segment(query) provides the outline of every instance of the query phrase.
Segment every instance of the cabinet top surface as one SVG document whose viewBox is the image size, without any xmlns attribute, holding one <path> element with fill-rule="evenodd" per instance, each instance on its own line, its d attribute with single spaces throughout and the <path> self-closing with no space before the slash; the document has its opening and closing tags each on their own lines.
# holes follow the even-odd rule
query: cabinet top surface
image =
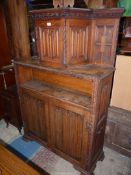
<svg viewBox="0 0 131 175">
<path fill-rule="evenodd" d="M 93 64 L 89 64 L 78 66 L 74 66 L 66 68 L 55 68 L 44 66 L 40 62 L 33 60 L 35 61 L 31 61 L 27 60 L 28 61 L 15 61 L 15 62 L 17 65 L 21 65 L 26 67 L 30 67 L 35 69 L 39 69 L 52 72 L 59 74 L 63 74 L 72 76 L 73 77 L 87 79 L 96 79 L 94 78 L 100 79 L 105 77 L 111 74 L 112 74 L 112 73 L 115 69 L 112 67 L 108 67 L 100 65 Z"/>
<path fill-rule="evenodd" d="M 53 9 L 36 10 L 30 11 L 29 14 L 32 18 L 36 19 L 53 18 L 62 18 L 60 17 L 69 18 L 71 17 L 76 18 L 90 18 L 88 19 L 97 18 L 117 18 L 121 17 L 122 14 L 124 10 L 122 9 L 124 8 L 116 8 L 100 9 L 95 9 L 73 8 L 51 8 Z"/>
</svg>

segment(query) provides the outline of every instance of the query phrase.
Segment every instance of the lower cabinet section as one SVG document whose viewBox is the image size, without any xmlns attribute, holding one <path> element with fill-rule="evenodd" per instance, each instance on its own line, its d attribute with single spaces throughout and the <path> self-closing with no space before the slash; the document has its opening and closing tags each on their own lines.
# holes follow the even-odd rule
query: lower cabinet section
<svg viewBox="0 0 131 175">
<path fill-rule="evenodd" d="M 37 94 L 27 90 L 23 88 L 20 95 L 22 111 L 23 120 L 25 133 L 25 139 L 30 139 L 34 138 L 64 158 L 68 160 L 77 166 L 82 168 L 87 169 L 90 141 L 90 132 L 89 128 L 90 124 L 90 113 L 85 109 L 79 106 L 55 99 Z"/>
<path fill-rule="evenodd" d="M 112 73 L 108 76 L 103 78 L 98 81 L 95 77 L 93 80 L 87 79 L 85 80 L 85 89 L 89 89 L 87 92 L 80 91 L 79 88 L 77 91 L 77 86 L 73 85 L 76 89 L 67 88 L 67 83 L 66 85 L 60 82 L 64 87 L 58 86 L 54 84 L 49 83 L 45 81 L 41 81 L 36 79 L 32 79 L 23 83 L 19 87 L 19 91 L 24 128 L 25 133 L 24 136 L 25 139 L 34 139 L 38 141 L 57 154 L 69 161 L 81 172 L 86 175 L 90 175 L 93 171 L 95 167 L 97 160 L 102 159 L 103 153 L 103 147 L 105 128 L 107 116 L 107 109 L 109 102 L 110 89 L 111 85 L 112 77 Z M 73 82 L 80 80 L 73 76 Z M 91 82 L 91 84 L 86 85 L 87 80 Z M 59 77 L 55 77 L 56 83 Z M 48 81 L 52 78 L 48 76 Z M 84 79 L 81 80 L 84 82 Z M 43 75 L 45 75 L 43 71 Z M 90 89 L 90 85 L 92 88 Z"/>
</svg>

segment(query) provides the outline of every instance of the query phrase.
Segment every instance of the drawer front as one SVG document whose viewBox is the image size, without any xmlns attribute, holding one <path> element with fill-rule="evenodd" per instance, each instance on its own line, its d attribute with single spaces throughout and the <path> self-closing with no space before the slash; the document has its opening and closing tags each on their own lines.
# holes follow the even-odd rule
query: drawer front
<svg viewBox="0 0 131 175">
<path fill-rule="evenodd" d="M 131 128 L 128 127 L 124 125 L 120 124 L 119 123 L 116 127 L 115 132 L 113 139 L 113 144 L 117 145 L 117 146 L 127 150 L 131 153 Z"/>
</svg>

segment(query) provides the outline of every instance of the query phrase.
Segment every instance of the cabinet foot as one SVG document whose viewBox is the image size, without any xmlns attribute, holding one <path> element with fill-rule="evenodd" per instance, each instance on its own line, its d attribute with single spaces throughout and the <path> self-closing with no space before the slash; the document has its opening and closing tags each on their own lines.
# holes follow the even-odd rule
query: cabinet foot
<svg viewBox="0 0 131 175">
<path fill-rule="evenodd" d="M 95 167 L 95 165 L 92 170 L 88 171 L 85 170 L 75 165 L 74 164 L 74 168 L 80 172 L 80 175 L 96 175 L 91 171 L 94 171 Z"/>
</svg>

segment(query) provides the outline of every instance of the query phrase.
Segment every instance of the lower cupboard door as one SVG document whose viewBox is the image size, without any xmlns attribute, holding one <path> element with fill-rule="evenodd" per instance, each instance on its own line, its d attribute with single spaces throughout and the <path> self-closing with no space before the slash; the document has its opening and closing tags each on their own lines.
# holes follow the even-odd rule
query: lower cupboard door
<svg viewBox="0 0 131 175">
<path fill-rule="evenodd" d="M 36 136 L 46 142 L 48 141 L 47 132 L 47 111 L 48 107 L 46 101 L 39 99 L 34 96 L 31 95 L 27 93 L 23 93 L 21 97 L 21 105 L 22 117 L 23 119 L 25 132 L 28 134 L 34 134 L 32 135 Z"/>
<path fill-rule="evenodd" d="M 60 104 L 51 104 L 50 109 L 50 121 L 51 135 L 52 145 L 56 152 L 61 155 L 66 159 L 75 161 L 79 163 L 82 162 L 82 156 L 88 150 L 84 150 L 85 152 L 83 152 L 83 149 L 85 146 L 87 149 L 87 142 L 88 138 L 86 134 L 86 138 L 85 136 L 84 127 L 84 116 L 83 112 L 76 108 L 75 109 L 69 105 L 63 105 L 62 103 Z M 86 139 L 84 141 L 83 138 L 84 138 Z"/>
</svg>

